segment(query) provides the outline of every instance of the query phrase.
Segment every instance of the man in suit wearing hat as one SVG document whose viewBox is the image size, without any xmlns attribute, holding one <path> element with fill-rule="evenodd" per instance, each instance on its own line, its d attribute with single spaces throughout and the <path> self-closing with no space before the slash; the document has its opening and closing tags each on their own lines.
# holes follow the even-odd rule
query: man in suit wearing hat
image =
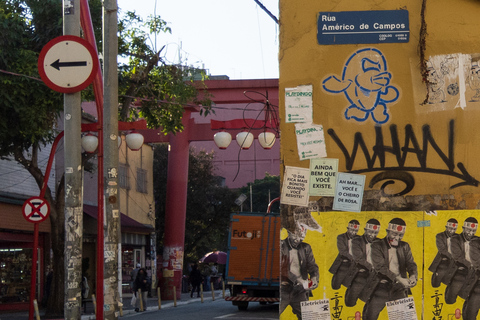
<svg viewBox="0 0 480 320">
<path fill-rule="evenodd" d="M 308 210 L 301 208 L 294 211 L 295 223 L 295 232 L 288 231 L 288 237 L 281 241 L 281 272 L 280 276 L 281 280 L 281 298 L 279 311 L 280 315 L 290 305 L 294 314 L 301 320 L 302 319 L 301 306 L 301 301 L 308 301 L 314 289 L 317 288 L 319 281 L 319 269 L 316 263 L 311 246 L 303 241 L 306 235 L 307 229 L 318 231 L 320 227 L 312 217 Z"/>
<path fill-rule="evenodd" d="M 341 286 L 343 284 L 348 287 L 351 283 L 345 283 L 344 281 L 348 273 L 351 272 L 351 268 L 354 267 L 353 257 L 352 252 L 352 240 L 358 237 L 357 233 L 360 227 L 360 224 L 358 220 L 350 220 L 347 227 L 347 232 L 341 234 L 337 236 L 337 244 L 338 254 L 332 265 L 328 271 L 333 274 L 331 284 L 333 289 L 338 290 Z"/>
<path fill-rule="evenodd" d="M 365 226 L 363 235 L 352 240 L 352 246 L 353 258 L 357 268 L 352 276 L 353 279 L 345 294 L 345 305 L 349 307 L 355 306 L 359 297 L 364 301 L 367 299 L 361 297 L 362 292 L 368 282 L 374 281 L 376 275 L 373 266 L 371 251 L 371 244 L 375 241 L 380 230 L 380 222 L 376 219 L 369 219 Z"/>
<path fill-rule="evenodd" d="M 470 251 L 470 242 L 477 237 L 474 237 L 478 227 L 478 221 L 473 217 L 469 217 L 464 222 L 462 228 L 463 230 L 461 234 L 454 235 L 451 240 L 451 244 L 452 256 L 455 262 L 456 270 L 447 285 L 445 292 L 445 302 L 448 304 L 454 304 L 472 268 L 472 255 Z"/>
<path fill-rule="evenodd" d="M 418 277 L 417 266 L 414 260 L 409 243 L 402 241 L 406 230 L 406 224 L 404 220 L 400 218 L 394 218 L 389 222 L 386 237 L 372 244 L 372 258 L 373 266 L 378 274 L 379 281 L 363 310 L 363 320 L 376 320 L 381 312 L 385 307 L 386 302 L 408 297 L 407 296 L 411 293 L 410 289 L 416 285 Z"/>
<path fill-rule="evenodd" d="M 438 252 L 428 270 L 432 272 L 433 274 L 431 279 L 432 287 L 436 288 L 440 286 L 446 274 L 448 279 L 443 282 L 448 283 L 450 279 L 448 276 L 449 272 L 455 264 L 452 256 L 451 241 L 457 230 L 458 226 L 458 220 L 452 218 L 447 221 L 444 231 L 436 235 L 436 244 Z"/>
</svg>

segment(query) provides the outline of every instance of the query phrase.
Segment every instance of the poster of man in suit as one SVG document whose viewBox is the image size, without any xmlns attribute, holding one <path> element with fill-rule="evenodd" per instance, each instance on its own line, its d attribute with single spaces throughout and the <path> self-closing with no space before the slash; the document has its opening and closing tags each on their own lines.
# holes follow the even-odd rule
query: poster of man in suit
<svg viewBox="0 0 480 320">
<path fill-rule="evenodd" d="M 373 266 L 376 271 L 379 281 L 365 305 L 363 311 L 363 319 L 373 320 L 378 319 L 379 314 L 385 307 L 387 302 L 407 298 L 411 291 L 410 289 L 416 286 L 418 279 L 418 269 L 410 247 L 409 243 L 402 240 L 406 232 L 407 226 L 404 220 L 400 218 L 393 218 L 388 224 L 385 238 L 372 244 L 372 256 Z"/>
<path fill-rule="evenodd" d="M 425 234 L 425 266 L 429 266 L 425 271 L 425 278 L 431 277 L 431 281 L 426 281 L 424 286 L 425 294 L 425 313 L 434 314 L 434 319 L 457 318 L 472 320 L 477 319 L 480 306 L 480 284 L 479 279 L 480 271 L 480 238 L 476 235 L 478 227 L 477 217 L 479 212 L 474 210 L 459 210 L 457 211 L 438 211 L 433 214 L 426 214 L 425 220 L 430 223 L 429 230 Z"/>
<path fill-rule="evenodd" d="M 385 240 L 389 226 L 393 219 L 400 217 L 405 223 L 405 227 L 402 242 L 410 243 L 411 256 L 420 269 L 423 261 L 423 237 L 424 229 L 417 226 L 417 221 L 423 221 L 424 212 L 359 212 L 310 212 L 311 216 L 320 227 L 314 230 L 319 232 L 307 231 L 303 242 L 310 244 L 319 272 L 318 286 L 310 292 L 309 302 L 322 301 L 326 298 L 329 302 L 329 319 L 362 319 L 365 306 L 369 301 L 380 280 L 374 262 L 374 247 L 376 243 Z M 407 295 L 414 300 L 408 304 L 413 306 L 417 317 L 408 319 L 421 319 L 422 305 L 422 291 L 423 279 L 411 277 L 411 295 Z M 299 318 L 293 312 L 289 304 L 280 314 L 280 320 L 290 319 L 295 320 Z M 384 300 L 377 319 L 389 320 L 388 311 Z M 350 262 L 344 274 L 337 278 L 341 263 L 345 263 Z M 281 293 L 281 300 L 285 295 Z M 287 236 L 285 232 L 284 240 Z M 344 244 L 339 246 L 339 242 Z M 346 235 L 350 232 L 350 236 Z"/>
<path fill-rule="evenodd" d="M 359 220 L 352 220 L 348 222 L 347 231 L 337 236 L 337 244 L 338 254 L 332 265 L 328 271 L 333 274 L 332 281 L 332 285 L 331 283 L 333 289 L 339 289 L 343 283 L 347 288 L 350 284 L 351 278 L 350 280 L 349 276 L 347 281 L 347 275 L 352 272 L 352 268 L 355 268 L 352 249 L 352 241 L 358 237 L 357 233 L 358 233 L 360 226 Z"/>
</svg>

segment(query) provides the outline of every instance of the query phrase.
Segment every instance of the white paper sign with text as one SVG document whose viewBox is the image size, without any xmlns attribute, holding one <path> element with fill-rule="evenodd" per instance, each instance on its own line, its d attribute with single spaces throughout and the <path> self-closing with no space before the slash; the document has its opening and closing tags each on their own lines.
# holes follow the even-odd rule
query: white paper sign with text
<svg viewBox="0 0 480 320">
<path fill-rule="evenodd" d="M 338 172 L 337 177 L 335 192 L 335 196 L 333 206 L 333 210 L 347 211 L 356 212 L 360 212 L 363 199 L 363 195 L 365 180 L 365 175 L 354 174 Z"/>
<path fill-rule="evenodd" d="M 301 302 L 301 312 L 303 320 L 331 320 L 329 304 L 331 302 L 327 299 L 322 300 L 304 301 Z"/>
<path fill-rule="evenodd" d="M 309 198 L 308 194 L 309 184 L 309 169 L 296 167 L 286 166 L 284 176 L 283 187 L 282 185 L 281 203 L 284 204 L 294 205 L 307 207 Z"/>
<path fill-rule="evenodd" d="M 326 148 L 323 129 L 322 125 L 309 124 L 297 123 L 295 126 L 295 130 L 297 142 L 297 147 L 300 160 L 303 160 L 315 158 L 322 158 L 327 156 Z"/>
<path fill-rule="evenodd" d="M 324 158 L 320 159 L 310 159 L 310 183 L 309 194 L 312 196 L 335 196 L 336 177 L 338 170 L 338 159 L 331 159 Z"/>
<path fill-rule="evenodd" d="M 312 101 L 313 89 L 312 85 L 303 85 L 292 88 L 285 88 L 285 105 L 286 123 L 303 122 L 313 122 L 313 117 L 312 115 L 313 111 L 313 105 Z"/>
</svg>

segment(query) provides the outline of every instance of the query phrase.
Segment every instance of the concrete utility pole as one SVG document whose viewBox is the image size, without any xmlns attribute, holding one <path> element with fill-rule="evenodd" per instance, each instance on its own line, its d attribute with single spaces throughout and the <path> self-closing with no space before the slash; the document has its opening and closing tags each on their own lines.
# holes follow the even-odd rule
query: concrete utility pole
<svg viewBox="0 0 480 320">
<path fill-rule="evenodd" d="M 104 0 L 103 23 L 103 44 L 104 66 L 104 115 L 103 119 L 104 163 L 105 213 L 105 235 L 104 296 L 104 319 L 118 319 L 119 315 L 118 303 L 119 299 L 118 281 L 119 241 L 120 218 L 118 192 L 118 86 L 117 63 L 118 46 L 117 31 L 117 0 Z"/>
<path fill-rule="evenodd" d="M 81 92 L 64 94 L 64 150 L 65 172 L 65 255 L 64 259 L 65 267 L 65 304 L 64 313 L 65 319 L 81 319 L 81 301 L 82 265 L 83 221 L 83 194 L 81 152 Z M 80 36 L 80 5 L 79 1 L 63 0 L 63 25 L 64 35 L 69 35 Z"/>
</svg>

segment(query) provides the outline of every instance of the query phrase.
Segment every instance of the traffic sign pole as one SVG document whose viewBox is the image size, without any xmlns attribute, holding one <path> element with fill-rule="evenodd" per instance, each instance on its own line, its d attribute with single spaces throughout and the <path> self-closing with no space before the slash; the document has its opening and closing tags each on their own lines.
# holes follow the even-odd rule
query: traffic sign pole
<svg viewBox="0 0 480 320">
<path fill-rule="evenodd" d="M 36 286 L 37 276 L 36 278 L 37 271 L 38 249 L 39 226 L 39 223 L 34 223 L 34 235 L 33 250 L 31 274 L 31 283 L 30 294 L 29 315 L 29 319 L 32 320 L 34 319 L 34 302 L 36 295 Z"/>
<path fill-rule="evenodd" d="M 25 219 L 30 222 L 34 223 L 34 234 L 33 253 L 32 260 L 31 277 L 31 281 L 29 311 L 29 320 L 33 320 L 34 314 L 34 301 L 36 297 L 37 266 L 38 254 L 38 245 L 39 227 L 39 223 L 47 219 L 49 215 L 50 211 L 50 207 L 47 201 L 40 197 L 32 197 L 26 200 L 22 208 L 22 213 Z"/>
</svg>

